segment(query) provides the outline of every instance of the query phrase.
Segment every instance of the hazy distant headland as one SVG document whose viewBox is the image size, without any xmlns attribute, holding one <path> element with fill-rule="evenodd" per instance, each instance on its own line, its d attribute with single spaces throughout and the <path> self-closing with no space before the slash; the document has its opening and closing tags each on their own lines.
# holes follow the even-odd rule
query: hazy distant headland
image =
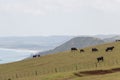
<svg viewBox="0 0 120 80">
<path fill-rule="evenodd" d="M 50 50 L 55 48 L 72 39 L 72 38 L 79 37 L 88 37 L 83 35 L 81 36 L 32 36 L 16 37 L 0 37 L 0 48 L 14 49 L 18 49 L 31 50 L 40 50 L 38 51 L 45 50 Z M 113 40 L 118 39 L 120 38 L 119 35 L 95 35 L 90 37 L 95 37 L 101 39 L 105 41 L 115 41 Z"/>
<path fill-rule="evenodd" d="M 47 50 L 52 49 L 61 44 L 71 39 L 73 37 L 71 36 L 47 36 L 49 37 L 43 36 L 28 36 L 24 37 L 0 37 L 0 48 L 14 49 L 18 49 L 31 50 L 41 50 L 39 51 L 43 50 Z"/>
</svg>

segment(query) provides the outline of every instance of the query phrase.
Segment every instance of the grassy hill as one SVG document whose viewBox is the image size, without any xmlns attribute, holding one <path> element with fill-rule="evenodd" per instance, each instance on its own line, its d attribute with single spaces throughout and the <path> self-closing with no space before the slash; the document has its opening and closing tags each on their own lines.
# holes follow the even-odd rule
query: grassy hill
<svg viewBox="0 0 120 80">
<path fill-rule="evenodd" d="M 114 42 L 115 40 L 119 40 L 120 38 L 120 36 L 118 35 L 108 38 L 102 39 L 106 42 Z"/>
<path fill-rule="evenodd" d="M 12 80 L 48 80 L 78 80 L 80 79 L 85 80 L 90 78 L 88 77 L 94 77 L 97 79 L 95 80 L 108 80 L 104 78 L 106 78 L 106 76 L 111 75 L 110 77 L 115 76 L 113 75 L 118 76 L 116 75 L 120 74 L 119 72 L 115 73 L 108 74 L 108 75 L 100 75 L 99 78 L 100 76 L 104 76 L 103 77 L 103 79 L 101 79 L 98 78 L 98 76 L 97 75 L 93 76 L 77 77 L 79 76 L 74 75 L 75 72 L 91 70 L 107 69 L 116 68 L 120 67 L 120 42 L 112 42 L 114 43 L 109 43 L 93 46 L 85 48 L 84 47 L 85 52 L 84 53 L 80 53 L 80 51 L 71 52 L 70 50 L 63 52 L 62 52 L 55 54 L 51 54 L 37 58 L 26 60 L 21 61 L 7 64 L 0 65 L 0 80 L 8 80 L 9 78 Z M 100 56 L 103 56 L 104 58 L 104 62 L 97 63 L 97 59 L 96 58 Z M 114 51 L 105 52 L 105 49 L 110 46 L 114 46 L 115 48 L 112 50 Z M 96 48 L 100 51 L 96 52 L 93 52 L 92 53 L 91 48 Z M 120 79 L 120 77 L 117 78 Z M 93 78 L 89 79 L 92 80 L 92 79 Z"/>
<path fill-rule="evenodd" d="M 45 54 L 43 55 L 47 54 L 56 53 L 66 51 L 70 49 L 72 47 L 80 48 L 84 48 L 90 46 L 101 44 L 105 43 L 104 42 L 104 41 L 98 38 L 92 37 L 75 37 L 66 42 L 62 44 L 51 50 L 50 50 L 43 52 L 39 52 L 40 56 L 41 55 Z"/>
</svg>

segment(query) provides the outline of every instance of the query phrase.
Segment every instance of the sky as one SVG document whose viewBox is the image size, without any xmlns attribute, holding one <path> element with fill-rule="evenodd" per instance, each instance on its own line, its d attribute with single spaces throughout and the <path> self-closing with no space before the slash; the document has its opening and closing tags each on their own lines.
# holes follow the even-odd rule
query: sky
<svg viewBox="0 0 120 80">
<path fill-rule="evenodd" d="M 74 36 L 81 35 L 88 35 L 107 34 L 120 34 L 120 0 L 0 0 L 0 36 L 42 36 L 61 35 L 76 35 Z"/>
</svg>

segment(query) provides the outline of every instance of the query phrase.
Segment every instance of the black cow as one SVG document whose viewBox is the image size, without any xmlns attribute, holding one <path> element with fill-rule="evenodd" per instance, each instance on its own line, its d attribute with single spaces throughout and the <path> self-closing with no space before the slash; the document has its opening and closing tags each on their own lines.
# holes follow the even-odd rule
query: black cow
<svg viewBox="0 0 120 80">
<path fill-rule="evenodd" d="M 102 56 L 100 57 L 98 57 L 97 60 L 98 62 L 101 61 L 103 62 L 104 61 L 104 57 Z"/>
<path fill-rule="evenodd" d="M 71 47 L 71 51 L 77 51 L 77 48 L 73 47 L 72 49 Z"/>
<path fill-rule="evenodd" d="M 120 40 L 116 40 L 116 42 L 120 42 Z"/>
<path fill-rule="evenodd" d="M 114 48 L 114 46 L 110 47 L 107 47 L 105 51 L 108 52 L 108 51 L 112 51 Z"/>
<path fill-rule="evenodd" d="M 96 48 L 92 48 L 92 52 L 95 52 L 99 50 Z"/>
<path fill-rule="evenodd" d="M 40 57 L 40 55 L 37 56 Z"/>
<path fill-rule="evenodd" d="M 80 53 L 83 52 L 85 51 L 82 49 L 80 49 Z"/>
<path fill-rule="evenodd" d="M 32 56 L 34 57 L 32 58 L 40 57 L 39 53 L 37 56 L 37 54 Z"/>
<path fill-rule="evenodd" d="M 38 55 L 33 55 L 33 58 L 36 58 L 37 56 Z"/>
</svg>

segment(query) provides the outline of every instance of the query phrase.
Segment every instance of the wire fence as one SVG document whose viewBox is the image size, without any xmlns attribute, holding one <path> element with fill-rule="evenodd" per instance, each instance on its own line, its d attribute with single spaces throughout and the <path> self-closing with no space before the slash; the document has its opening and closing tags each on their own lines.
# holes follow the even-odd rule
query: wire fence
<svg viewBox="0 0 120 80">
<path fill-rule="evenodd" d="M 119 66 L 120 64 L 120 60 L 113 60 L 111 61 L 101 62 L 97 63 L 96 61 L 96 63 L 92 63 L 82 64 L 81 63 L 69 65 L 70 66 L 57 67 L 57 66 L 54 68 L 45 69 L 47 68 L 44 69 L 44 68 L 41 70 L 37 69 L 39 70 L 34 70 L 23 72 L 17 72 L 13 74 L 12 72 L 12 74 L 2 73 L 1 71 L 0 76 L 0 80 L 14 80 L 20 78 L 28 77 L 33 76 L 38 76 L 46 74 L 57 73 L 61 72 L 76 71 L 86 69 L 90 70 L 88 69 L 97 69 L 102 67 L 111 66 L 115 66 L 115 65 Z"/>
</svg>

